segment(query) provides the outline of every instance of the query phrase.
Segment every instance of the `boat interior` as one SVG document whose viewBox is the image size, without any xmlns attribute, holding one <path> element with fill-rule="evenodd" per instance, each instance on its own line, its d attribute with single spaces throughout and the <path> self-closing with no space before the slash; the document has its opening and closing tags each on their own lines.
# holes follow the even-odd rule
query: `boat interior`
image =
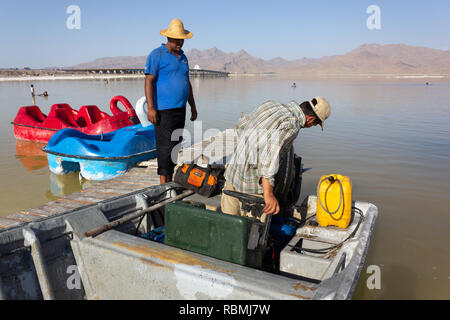
<svg viewBox="0 0 450 320">
<path fill-rule="evenodd" d="M 73 109 L 67 104 L 53 104 L 48 115 L 48 116 L 43 113 L 38 106 L 34 106 L 22 107 L 26 116 L 30 118 L 34 121 L 38 123 L 42 123 L 46 120 L 49 120 L 53 118 L 56 118 L 61 121 L 65 122 L 68 126 L 79 127 L 86 127 L 94 124 L 106 118 L 111 117 L 106 113 L 101 111 L 97 106 L 93 105 L 82 106 L 79 111 Z"/>
<path fill-rule="evenodd" d="M 84 127 L 92 125 L 99 121 L 109 117 L 106 113 L 102 112 L 98 107 L 94 105 L 82 106 L 79 111 L 73 109 L 67 104 L 54 104 L 51 108 L 48 118 L 55 117 L 66 122 L 71 126 L 78 127 Z"/>
<path fill-rule="evenodd" d="M 43 114 L 39 107 L 34 105 L 34 106 L 23 107 L 20 109 L 24 110 L 25 114 L 37 122 L 44 122 L 47 117 L 45 114 Z"/>
<path fill-rule="evenodd" d="M 102 112 L 97 106 L 93 105 L 89 105 L 87 106 L 83 106 L 79 109 L 76 120 L 79 126 L 82 127 L 89 126 L 94 124 L 104 119 L 109 117 L 106 113 Z"/>
</svg>

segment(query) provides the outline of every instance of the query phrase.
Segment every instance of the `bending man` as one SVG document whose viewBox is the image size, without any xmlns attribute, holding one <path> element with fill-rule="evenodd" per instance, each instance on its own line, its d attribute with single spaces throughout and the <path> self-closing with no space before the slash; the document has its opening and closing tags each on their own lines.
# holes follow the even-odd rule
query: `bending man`
<svg viewBox="0 0 450 320">
<path fill-rule="evenodd" d="M 255 195 L 263 196 L 265 203 L 261 220 L 265 220 L 265 214 L 278 214 L 280 207 L 273 192 L 275 185 L 275 176 L 278 171 L 279 160 L 283 154 L 287 153 L 301 128 L 309 128 L 320 124 L 323 130 L 324 121 L 330 116 L 330 108 L 328 102 L 323 98 L 317 97 L 299 104 L 294 101 L 284 104 L 272 101 L 267 101 L 254 110 L 251 114 L 241 118 L 236 127 L 238 134 L 238 141 L 234 152 L 226 167 L 225 174 L 226 183 L 224 189 Z M 224 213 L 230 214 L 251 216 L 251 212 L 242 212 L 240 200 L 222 193 L 221 208 Z"/>
</svg>

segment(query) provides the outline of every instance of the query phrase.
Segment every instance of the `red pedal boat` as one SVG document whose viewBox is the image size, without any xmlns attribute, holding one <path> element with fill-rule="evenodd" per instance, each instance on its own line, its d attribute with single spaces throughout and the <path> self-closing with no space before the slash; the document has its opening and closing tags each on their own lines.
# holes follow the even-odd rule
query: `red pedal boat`
<svg viewBox="0 0 450 320">
<path fill-rule="evenodd" d="M 130 102 L 124 96 L 115 96 L 110 103 L 110 109 L 113 116 L 101 111 L 97 106 L 93 105 L 82 106 L 78 111 L 73 109 L 67 104 L 53 104 L 47 117 L 42 113 L 39 107 L 35 105 L 21 107 L 12 123 L 14 126 L 14 135 L 16 139 L 40 142 L 48 142 L 52 135 L 62 128 L 71 128 L 79 130 L 87 134 L 93 135 L 111 132 L 123 127 L 138 124 L 139 120 Z M 120 101 L 127 110 L 122 112 L 117 105 Z"/>
</svg>

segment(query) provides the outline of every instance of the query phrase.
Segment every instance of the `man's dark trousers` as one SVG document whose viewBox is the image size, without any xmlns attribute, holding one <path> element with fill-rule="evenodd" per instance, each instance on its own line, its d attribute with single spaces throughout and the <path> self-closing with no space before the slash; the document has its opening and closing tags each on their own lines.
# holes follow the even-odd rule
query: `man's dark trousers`
<svg viewBox="0 0 450 320">
<path fill-rule="evenodd" d="M 172 135 L 173 132 L 178 129 L 184 129 L 186 113 L 186 107 L 180 107 L 182 108 L 177 108 L 162 110 L 157 110 L 157 123 L 155 126 L 155 134 L 157 153 L 157 159 L 158 167 L 157 171 L 158 175 L 167 176 L 173 175 L 175 165 L 176 165 L 171 156 L 173 148 L 182 141 L 182 130 L 179 130 L 173 138 Z"/>
</svg>

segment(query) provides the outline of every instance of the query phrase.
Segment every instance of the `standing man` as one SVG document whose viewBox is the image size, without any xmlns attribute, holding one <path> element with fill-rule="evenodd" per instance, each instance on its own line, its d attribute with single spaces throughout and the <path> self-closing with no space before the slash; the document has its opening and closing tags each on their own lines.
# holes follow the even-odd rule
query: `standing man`
<svg viewBox="0 0 450 320">
<path fill-rule="evenodd" d="M 35 89 L 33 84 L 31 84 L 30 87 L 32 98 L 32 103 L 35 104 L 36 104 L 35 95 Z"/>
<path fill-rule="evenodd" d="M 257 107 L 252 113 L 242 118 L 235 128 L 238 134 L 237 146 L 226 168 L 225 173 L 226 184 L 223 190 L 231 190 L 263 197 L 265 204 L 261 221 L 265 221 L 265 214 L 278 214 L 280 207 L 273 192 L 275 185 L 275 176 L 278 171 L 279 160 L 283 154 L 287 153 L 301 128 L 308 128 L 319 125 L 323 128 L 324 122 L 330 115 L 330 107 L 327 101 L 321 97 L 317 97 L 299 104 L 294 101 L 284 104 L 270 100 Z M 242 211 L 240 201 L 236 198 L 223 194 L 221 200 L 222 213 L 251 216 L 251 213 Z"/>
<path fill-rule="evenodd" d="M 181 134 L 178 140 L 173 141 L 172 134 L 176 129 L 184 129 L 186 112 L 186 102 L 189 102 L 191 109 L 191 115 L 190 120 L 194 122 L 197 118 L 197 113 L 196 106 L 189 77 L 189 69 L 188 60 L 181 49 L 184 43 L 184 39 L 192 38 L 193 34 L 189 31 L 184 29 L 182 21 L 178 19 L 173 19 L 168 28 L 160 31 L 160 34 L 167 37 L 167 43 L 162 45 L 151 52 L 148 57 L 145 69 L 145 93 L 148 106 L 148 120 L 155 125 L 155 133 L 157 153 L 158 173 L 160 176 L 160 184 L 172 181 L 175 164 L 171 157 L 172 150 L 177 144 L 181 142 Z"/>
</svg>

